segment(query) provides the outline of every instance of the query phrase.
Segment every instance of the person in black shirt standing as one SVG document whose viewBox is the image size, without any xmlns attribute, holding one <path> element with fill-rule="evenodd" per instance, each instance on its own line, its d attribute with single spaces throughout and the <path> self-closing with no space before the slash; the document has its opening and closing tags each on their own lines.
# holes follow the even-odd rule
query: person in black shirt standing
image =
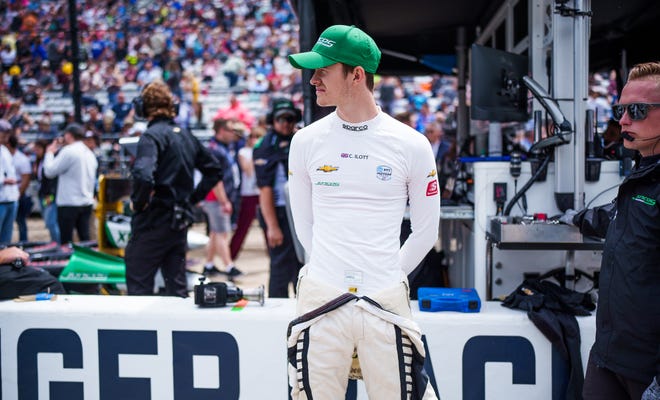
<svg viewBox="0 0 660 400">
<path fill-rule="evenodd" d="M 125 252 L 127 289 L 129 295 L 151 295 L 154 291 L 154 278 L 160 267 L 165 283 L 166 295 L 188 297 L 185 269 L 187 230 L 192 221 L 192 206 L 199 202 L 222 177 L 223 171 L 219 163 L 210 153 L 191 133 L 175 124 L 176 108 L 172 95 L 167 85 L 162 82 L 156 81 L 145 86 L 140 96 L 133 100 L 136 116 L 148 119 L 148 128 L 140 137 L 135 161 L 132 170 L 133 186 L 131 196 L 133 215 L 131 223 L 131 236 Z M 204 175 L 198 185 L 194 185 L 193 173 L 196 168 Z"/>
<path fill-rule="evenodd" d="M 636 65 L 630 72 L 618 103 L 612 106 L 613 119 L 619 122 L 625 148 L 639 152 L 640 158 L 632 172 L 619 186 L 617 197 L 612 203 L 579 211 L 568 210 L 561 220 L 578 226 L 583 234 L 605 238 L 599 281 L 599 291 L 595 342 L 591 350 L 583 390 L 583 399 L 588 400 L 604 399 L 613 400 L 651 400 L 660 398 L 660 302 L 656 293 L 660 285 L 660 157 L 660 61 Z"/>
</svg>

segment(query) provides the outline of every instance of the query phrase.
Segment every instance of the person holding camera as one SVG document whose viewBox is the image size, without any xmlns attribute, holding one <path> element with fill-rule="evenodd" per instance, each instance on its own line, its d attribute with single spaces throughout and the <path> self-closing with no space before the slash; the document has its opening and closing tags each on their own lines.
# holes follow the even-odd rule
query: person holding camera
<svg viewBox="0 0 660 400">
<path fill-rule="evenodd" d="M 154 293 L 154 278 L 159 268 L 165 281 L 165 295 L 188 297 L 185 263 L 188 227 L 192 224 L 192 207 L 203 199 L 223 176 L 222 167 L 206 148 L 187 130 L 177 126 L 173 119 L 177 114 L 173 96 L 166 84 L 159 80 L 145 86 L 140 95 L 134 99 L 135 115 L 148 120 L 148 127 L 140 137 L 135 160 L 132 169 L 132 189 L 131 198 L 133 214 L 131 225 L 131 235 L 125 253 L 127 290 L 129 295 L 150 295 Z M 201 181 L 195 186 L 193 172 L 197 168 L 202 174 Z"/>
</svg>

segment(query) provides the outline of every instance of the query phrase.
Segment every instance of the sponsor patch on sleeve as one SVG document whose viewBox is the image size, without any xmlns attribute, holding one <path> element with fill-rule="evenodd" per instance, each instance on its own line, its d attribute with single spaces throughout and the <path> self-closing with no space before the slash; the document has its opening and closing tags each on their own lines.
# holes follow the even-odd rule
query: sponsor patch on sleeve
<svg viewBox="0 0 660 400">
<path fill-rule="evenodd" d="M 427 197 L 437 195 L 438 193 L 438 184 L 437 180 L 433 180 L 428 183 L 426 191 L 426 195 Z"/>
</svg>

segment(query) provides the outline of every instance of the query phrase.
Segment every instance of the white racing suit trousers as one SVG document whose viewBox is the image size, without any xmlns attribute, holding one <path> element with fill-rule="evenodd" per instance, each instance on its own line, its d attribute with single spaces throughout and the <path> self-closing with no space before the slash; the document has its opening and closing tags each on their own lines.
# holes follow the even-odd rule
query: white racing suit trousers
<svg viewBox="0 0 660 400">
<path fill-rule="evenodd" d="M 288 331 L 288 358 L 289 382 L 292 388 L 291 394 L 292 400 L 336 400 L 345 398 L 349 376 L 363 378 L 369 398 L 375 400 L 427 400 L 438 399 L 423 369 L 425 352 L 419 327 L 411 318 L 407 285 L 404 281 L 399 285 L 370 297 L 359 297 L 349 293 L 345 293 L 304 276 L 304 269 L 298 284 L 297 318 L 290 323 Z M 360 362 L 354 359 L 355 353 Z"/>
</svg>

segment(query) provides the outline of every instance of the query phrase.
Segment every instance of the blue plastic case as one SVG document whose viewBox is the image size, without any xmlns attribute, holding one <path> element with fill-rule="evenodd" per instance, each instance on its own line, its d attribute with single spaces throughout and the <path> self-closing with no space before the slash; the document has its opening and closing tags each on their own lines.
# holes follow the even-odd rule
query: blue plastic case
<svg viewBox="0 0 660 400">
<path fill-rule="evenodd" d="M 418 290 L 418 299 L 420 311 L 434 312 L 441 311 L 453 311 L 471 313 L 475 313 L 480 311 L 481 302 L 477 291 L 473 288 L 449 288 L 427 287 L 420 287 Z"/>
</svg>

